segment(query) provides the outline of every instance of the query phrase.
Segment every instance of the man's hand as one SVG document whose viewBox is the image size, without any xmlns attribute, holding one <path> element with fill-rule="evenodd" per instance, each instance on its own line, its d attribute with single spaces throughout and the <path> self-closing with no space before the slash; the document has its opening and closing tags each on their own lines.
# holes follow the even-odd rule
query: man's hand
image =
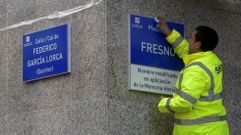
<svg viewBox="0 0 241 135">
<path fill-rule="evenodd" d="M 159 24 L 158 22 L 157 26 L 162 33 L 167 36 L 169 36 L 171 33 L 170 29 L 168 27 L 166 20 L 166 18 L 158 16 L 157 17 L 158 21 L 159 19 Z"/>
</svg>

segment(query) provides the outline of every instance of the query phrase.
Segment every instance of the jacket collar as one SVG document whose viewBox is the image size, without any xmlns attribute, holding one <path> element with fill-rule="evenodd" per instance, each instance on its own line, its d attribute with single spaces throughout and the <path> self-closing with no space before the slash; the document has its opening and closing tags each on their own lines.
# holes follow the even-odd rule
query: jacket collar
<svg viewBox="0 0 241 135">
<path fill-rule="evenodd" d="M 211 51 L 207 51 L 205 52 L 201 52 L 190 54 L 184 57 L 183 60 L 185 65 L 187 65 L 193 61 L 207 56 L 211 54 L 213 54 L 213 52 Z"/>
</svg>

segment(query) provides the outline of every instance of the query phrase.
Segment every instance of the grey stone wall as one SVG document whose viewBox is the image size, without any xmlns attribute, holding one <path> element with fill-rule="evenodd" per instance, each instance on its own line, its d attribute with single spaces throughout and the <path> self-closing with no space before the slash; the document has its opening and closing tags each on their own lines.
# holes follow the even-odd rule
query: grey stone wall
<svg viewBox="0 0 241 135">
<path fill-rule="evenodd" d="M 157 110 L 156 105 L 159 99 L 159 95 L 137 92 L 128 91 L 128 62 L 128 13 L 149 16 L 157 16 L 155 15 L 167 16 L 170 20 L 184 24 L 186 31 L 186 36 L 189 36 L 191 31 L 198 25 L 207 25 L 213 27 L 218 31 L 220 38 L 219 45 L 215 51 L 219 57 L 223 60 L 223 65 L 224 75 L 223 79 L 224 89 L 224 104 L 226 105 L 227 109 L 231 135 L 241 134 L 240 124 L 241 120 L 240 114 L 241 100 L 240 88 L 241 84 L 240 78 L 241 70 L 240 66 L 241 51 L 240 47 L 241 43 L 240 37 L 241 5 L 239 1 L 221 0 L 217 1 L 203 0 L 107 0 L 107 53 L 108 57 L 107 62 L 107 80 L 108 110 L 107 112 L 109 120 L 109 134 L 129 134 L 156 135 L 170 135 L 172 130 L 171 119 L 169 115 L 161 114 Z"/>
<path fill-rule="evenodd" d="M 0 135 L 46 135 L 50 134 L 77 135 L 103 135 L 107 134 L 114 135 L 130 135 L 134 134 L 147 135 L 170 135 L 172 131 L 172 127 L 171 116 L 167 114 L 160 114 L 157 109 L 157 105 L 160 95 L 147 93 L 128 91 L 128 13 L 148 16 L 165 15 L 172 21 L 183 23 L 186 29 L 186 35 L 188 36 L 195 26 L 202 24 L 212 26 L 218 31 L 220 38 L 219 45 L 215 52 L 223 60 L 224 80 L 224 103 L 227 108 L 230 127 L 231 135 L 235 135 L 241 133 L 241 119 L 240 115 L 241 99 L 241 95 L 239 91 L 241 87 L 240 48 L 241 41 L 240 39 L 241 13 L 239 0 L 163 0 L 104 0 L 97 5 L 82 11 L 59 19 L 43 20 L 36 22 L 32 24 L 10 29 L 0 31 L 0 122 Z M 72 72 L 68 74 L 27 83 L 22 83 L 22 35 L 31 32 L 61 24 L 68 23 L 71 25 L 71 32 Z M 59 11 L 63 11 L 93 2 L 99 2 L 97 0 L 0 0 L 0 29 L 25 21 L 32 20 L 41 17 L 50 15 Z"/>
<path fill-rule="evenodd" d="M 105 3 L 104 1 L 97 5 L 82 11 L 60 19 L 44 20 L 28 25 L 6 30 L 0 32 L 0 50 L 1 54 L 0 61 L 0 135 L 47 135 L 54 134 L 59 135 L 63 134 L 68 135 L 79 135 L 106 134 L 106 118 L 105 114 L 106 110 L 106 68 L 106 46 L 105 21 Z M 59 76 L 27 83 L 22 83 L 22 35 L 27 33 L 61 24 L 68 23 L 71 25 L 72 59 L 72 70 L 71 74 L 63 75 Z M 59 11 L 64 11 L 81 5 L 85 5 L 91 2 L 98 2 L 98 0 L 94 1 L 88 0 L 35 0 L 0 0 L 0 29 L 9 26 L 25 21 L 32 20 L 40 17 L 47 16 Z"/>
</svg>

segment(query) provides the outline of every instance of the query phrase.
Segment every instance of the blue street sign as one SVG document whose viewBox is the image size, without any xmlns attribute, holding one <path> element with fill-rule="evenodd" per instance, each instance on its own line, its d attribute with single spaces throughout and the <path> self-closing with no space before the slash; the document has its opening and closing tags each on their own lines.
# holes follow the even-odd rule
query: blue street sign
<svg viewBox="0 0 241 135">
<path fill-rule="evenodd" d="M 43 78 L 49 77 L 71 72 L 70 55 L 70 27 L 68 24 L 64 24 L 62 25 L 61 25 L 46 29 L 31 33 L 24 35 L 22 40 L 23 46 L 22 45 L 23 51 L 23 59 L 22 63 L 23 77 L 23 81 L 26 82 L 35 80 Z"/>
<path fill-rule="evenodd" d="M 175 54 L 173 48 L 170 47 L 166 41 L 165 37 L 159 30 L 156 26 L 157 24 L 154 18 L 147 17 L 135 15 L 130 15 L 130 51 L 131 49 L 130 56 L 130 63 L 132 64 L 143 65 L 147 66 L 173 70 L 180 70 L 182 69 L 184 65 L 181 59 L 178 58 Z M 180 32 L 183 37 L 184 34 L 184 25 L 175 23 L 169 22 L 168 21 L 168 25 L 170 29 L 175 29 Z"/>
<path fill-rule="evenodd" d="M 167 42 L 164 35 L 160 32 L 158 28 L 154 18 L 142 16 L 134 15 L 129 15 L 129 47 L 129 53 L 130 51 L 129 58 L 129 81 L 128 85 L 130 90 L 133 90 L 145 92 L 158 93 L 171 95 L 175 88 L 175 83 L 180 71 L 184 66 L 183 61 L 177 57 L 177 56 L 174 52 L 174 50 Z M 176 23 L 168 22 L 169 29 L 175 29 L 180 32 L 183 37 L 184 35 L 184 25 Z"/>
</svg>

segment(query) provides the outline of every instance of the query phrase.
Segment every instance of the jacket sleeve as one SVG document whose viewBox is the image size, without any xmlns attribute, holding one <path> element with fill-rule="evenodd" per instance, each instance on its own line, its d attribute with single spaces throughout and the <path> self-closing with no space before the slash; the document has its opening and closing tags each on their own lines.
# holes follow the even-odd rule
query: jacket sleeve
<svg viewBox="0 0 241 135">
<path fill-rule="evenodd" d="M 205 71 L 203 71 L 200 67 L 196 66 L 192 66 L 184 70 L 182 83 L 181 86 L 181 90 L 176 90 L 178 91 L 182 91 L 179 93 L 174 92 L 173 98 L 165 98 L 160 101 L 158 105 L 158 108 L 160 112 L 173 112 L 178 113 L 191 111 L 193 106 L 200 97 L 201 93 L 203 93 L 204 90 L 208 90 L 208 86 L 211 84 L 209 82 L 210 80 Z"/>
<path fill-rule="evenodd" d="M 179 32 L 174 29 L 169 36 L 166 37 L 167 42 L 171 44 L 174 49 L 175 53 L 180 57 L 178 58 L 182 58 L 186 56 L 187 54 L 188 56 L 189 50 L 189 42 L 185 39 L 183 38 Z"/>
</svg>

